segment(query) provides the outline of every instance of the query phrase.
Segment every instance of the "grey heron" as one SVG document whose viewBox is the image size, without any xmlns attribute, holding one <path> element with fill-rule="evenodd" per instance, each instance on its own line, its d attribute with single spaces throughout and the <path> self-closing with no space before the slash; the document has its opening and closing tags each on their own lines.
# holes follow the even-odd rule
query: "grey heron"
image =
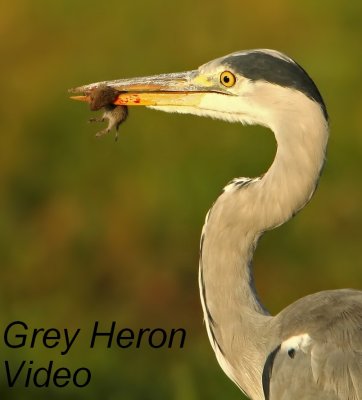
<svg viewBox="0 0 362 400">
<path fill-rule="evenodd" d="M 71 89 L 79 100 L 88 101 L 91 92 L 103 84 L 119 92 L 112 104 L 123 106 L 142 105 L 168 112 L 187 113 L 247 124 L 260 124 L 273 130 L 277 143 L 277 149 L 274 161 L 266 173 L 260 178 L 236 178 L 227 185 L 208 213 L 202 232 L 200 248 L 199 281 L 201 300 L 208 336 L 220 366 L 232 381 L 251 399 L 289 400 L 294 399 L 362 400 L 362 291 L 348 289 L 324 291 L 310 295 L 298 300 L 274 316 L 270 315 L 259 299 L 254 285 L 252 259 L 257 242 L 263 233 L 284 223 L 308 203 L 316 188 L 324 162 L 329 132 L 328 116 L 325 104 L 315 84 L 303 68 L 285 54 L 272 50 L 258 49 L 233 53 L 207 63 L 194 71 L 95 83 Z"/>
</svg>

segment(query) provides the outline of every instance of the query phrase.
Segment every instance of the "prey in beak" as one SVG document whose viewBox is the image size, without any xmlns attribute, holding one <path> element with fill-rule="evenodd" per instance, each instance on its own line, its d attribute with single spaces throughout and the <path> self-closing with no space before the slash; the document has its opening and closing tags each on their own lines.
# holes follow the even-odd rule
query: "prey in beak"
<svg viewBox="0 0 362 400">
<path fill-rule="evenodd" d="M 91 111 L 97 111 L 103 108 L 104 112 L 101 118 L 93 118 L 89 119 L 89 122 L 103 122 L 108 120 L 108 127 L 96 133 L 96 136 L 99 137 L 110 132 L 113 129 L 117 130 L 115 140 L 118 140 L 118 131 L 120 124 L 126 120 L 128 115 L 128 107 L 121 105 L 117 106 L 114 103 L 118 97 L 119 91 L 112 87 L 108 86 L 105 84 L 101 84 L 89 90 L 87 95 L 84 100 L 89 103 Z"/>
<path fill-rule="evenodd" d="M 77 95 L 70 98 L 89 103 L 91 110 L 98 110 L 102 107 L 105 111 L 101 119 L 93 118 L 92 121 L 103 121 L 107 119 L 109 123 L 107 128 L 96 135 L 100 136 L 114 128 L 117 130 L 121 123 L 125 121 L 128 115 L 127 106 L 146 106 L 164 111 L 202 115 L 211 114 L 215 99 L 220 97 L 224 98 L 231 97 L 227 87 L 222 84 L 219 73 L 204 71 L 199 70 L 185 72 L 157 75 L 145 77 L 98 82 L 70 89 L 69 92 Z"/>
</svg>

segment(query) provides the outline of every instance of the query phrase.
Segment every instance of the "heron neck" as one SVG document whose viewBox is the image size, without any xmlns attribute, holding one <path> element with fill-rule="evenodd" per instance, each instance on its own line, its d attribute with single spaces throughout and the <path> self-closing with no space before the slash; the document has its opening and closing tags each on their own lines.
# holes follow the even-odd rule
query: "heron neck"
<svg viewBox="0 0 362 400">
<path fill-rule="evenodd" d="M 273 164 L 264 176 L 245 185 L 229 185 L 226 190 L 215 203 L 204 226 L 201 248 L 200 269 L 200 288 L 206 325 L 208 330 L 209 337 L 221 366 L 231 379 L 238 382 L 249 381 L 244 387 L 258 387 L 256 396 L 261 395 L 260 377 L 265 359 L 257 359 L 265 354 L 261 349 L 266 343 L 267 337 L 266 328 L 270 317 L 259 300 L 255 289 L 252 268 L 252 258 L 258 240 L 262 233 L 284 223 L 306 204 L 314 192 L 324 160 L 328 134 L 328 128 L 323 118 L 317 119 L 321 123 L 317 124 L 314 118 L 307 118 L 300 124 L 297 118 L 280 128 L 275 125 L 274 130 L 278 145 L 277 151 Z"/>
</svg>

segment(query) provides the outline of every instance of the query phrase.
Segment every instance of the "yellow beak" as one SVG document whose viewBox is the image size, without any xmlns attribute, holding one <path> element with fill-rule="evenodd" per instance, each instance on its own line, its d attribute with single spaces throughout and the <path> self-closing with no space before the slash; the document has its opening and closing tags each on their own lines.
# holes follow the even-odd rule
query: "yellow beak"
<svg viewBox="0 0 362 400">
<path fill-rule="evenodd" d="M 87 102 L 91 101 L 90 94 L 92 90 L 102 86 L 107 86 L 113 88 L 119 92 L 113 101 L 114 105 L 135 106 L 198 106 L 205 93 L 214 92 L 223 93 L 219 86 L 214 84 L 213 80 L 205 76 L 200 76 L 198 70 L 186 72 L 157 75 L 148 77 L 99 82 L 70 89 L 69 93 L 82 94 L 70 97 L 75 100 Z"/>
</svg>

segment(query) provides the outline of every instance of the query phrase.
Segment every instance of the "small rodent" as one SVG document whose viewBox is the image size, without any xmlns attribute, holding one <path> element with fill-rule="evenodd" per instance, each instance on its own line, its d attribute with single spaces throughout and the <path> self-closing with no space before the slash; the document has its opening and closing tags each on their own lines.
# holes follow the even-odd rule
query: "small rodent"
<svg viewBox="0 0 362 400">
<path fill-rule="evenodd" d="M 118 138 L 118 131 L 120 124 L 124 122 L 127 118 L 128 114 L 128 107 L 115 105 L 113 103 L 116 99 L 119 93 L 116 89 L 106 85 L 101 85 L 89 91 L 88 95 L 90 99 L 90 108 L 93 112 L 99 110 L 102 108 L 105 110 L 101 118 L 91 118 L 88 122 L 103 122 L 108 120 L 108 124 L 107 128 L 103 130 L 96 133 L 97 138 L 98 137 L 108 133 L 115 127 L 116 133 L 116 141 Z"/>
</svg>

